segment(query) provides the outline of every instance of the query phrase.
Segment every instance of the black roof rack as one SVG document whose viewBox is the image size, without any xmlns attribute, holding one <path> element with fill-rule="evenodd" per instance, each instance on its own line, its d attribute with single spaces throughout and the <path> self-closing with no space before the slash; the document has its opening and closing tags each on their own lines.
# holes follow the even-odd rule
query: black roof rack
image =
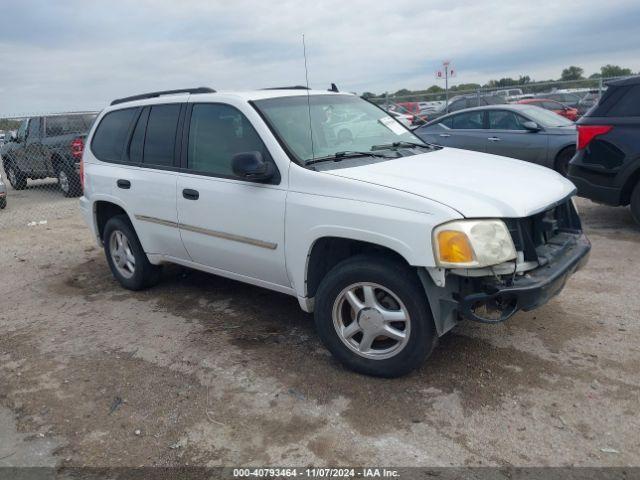
<svg viewBox="0 0 640 480">
<path fill-rule="evenodd" d="M 215 93 L 216 91 L 208 87 L 198 87 L 194 88 L 190 88 L 171 90 L 159 91 L 136 95 L 113 100 L 109 105 L 115 105 L 132 101 L 154 98 L 164 95 L 176 94 L 183 93 L 196 94 L 211 93 Z"/>
<path fill-rule="evenodd" d="M 299 86 L 295 86 L 275 87 L 264 88 L 261 90 L 311 90 L 307 87 L 298 85 Z"/>
</svg>

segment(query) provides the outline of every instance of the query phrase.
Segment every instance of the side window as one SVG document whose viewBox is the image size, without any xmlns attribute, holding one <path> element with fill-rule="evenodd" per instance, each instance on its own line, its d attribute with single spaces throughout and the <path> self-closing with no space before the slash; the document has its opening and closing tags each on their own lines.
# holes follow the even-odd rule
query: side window
<svg viewBox="0 0 640 480">
<path fill-rule="evenodd" d="M 475 111 L 469 112 L 461 113 L 452 117 L 452 129 L 483 129 L 483 111 Z"/>
<path fill-rule="evenodd" d="M 151 107 L 145 135 L 143 160 L 144 164 L 163 166 L 172 166 L 174 162 L 174 153 L 176 138 L 178 120 L 181 104 L 169 104 L 167 105 L 155 105 Z"/>
<path fill-rule="evenodd" d="M 453 102 L 449 105 L 448 111 L 451 112 L 457 111 L 466 108 L 466 101 L 465 99 L 461 99 Z"/>
<path fill-rule="evenodd" d="M 110 162 L 117 162 L 121 161 L 130 126 L 134 119 L 135 115 L 139 110 L 135 108 L 111 111 L 105 115 L 98 126 L 91 144 L 91 148 L 95 156 L 100 160 Z"/>
<path fill-rule="evenodd" d="M 16 136 L 18 140 L 23 141 L 25 141 L 28 124 L 28 120 L 24 120 L 20 125 L 17 132 Z"/>
<path fill-rule="evenodd" d="M 265 159 L 270 158 L 267 150 L 259 136 L 251 124 L 241 112 L 231 106 L 219 104 L 195 104 L 192 111 L 189 130 L 188 161 L 188 168 L 193 171 L 218 175 L 233 176 L 231 161 L 234 154 L 243 152 L 260 151 Z"/>
<path fill-rule="evenodd" d="M 29 120 L 27 139 L 31 141 L 37 140 L 40 136 L 40 118 L 33 118 Z"/>
<path fill-rule="evenodd" d="M 488 112 L 489 118 L 489 129 L 496 130 L 527 130 L 520 124 L 527 120 L 512 112 L 504 110 L 492 110 Z"/>
<path fill-rule="evenodd" d="M 128 158 L 130 162 L 137 163 L 142 163 L 145 137 L 147 123 L 150 107 L 145 107 L 139 117 L 135 128 L 132 137 L 129 147 L 129 154 Z"/>
<path fill-rule="evenodd" d="M 454 118 L 453 116 L 445 119 L 440 122 L 439 123 L 449 128 L 453 128 L 453 118 Z"/>
<path fill-rule="evenodd" d="M 562 110 L 563 106 L 563 105 L 559 103 L 549 102 L 542 102 L 541 106 L 546 109 L 551 110 Z"/>
<path fill-rule="evenodd" d="M 640 85 L 634 85 L 636 86 L 627 87 L 627 91 L 617 101 L 608 112 L 607 116 L 620 116 L 618 117 L 636 116 L 640 117 Z"/>
</svg>

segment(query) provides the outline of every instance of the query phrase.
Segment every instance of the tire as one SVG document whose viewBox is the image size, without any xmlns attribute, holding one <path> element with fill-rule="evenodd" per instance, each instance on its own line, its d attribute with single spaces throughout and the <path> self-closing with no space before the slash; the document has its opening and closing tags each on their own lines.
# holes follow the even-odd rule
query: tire
<svg viewBox="0 0 640 480">
<path fill-rule="evenodd" d="M 161 267 L 150 263 L 130 222 L 126 215 L 116 215 L 107 221 L 104 229 L 103 240 L 104 249 L 108 264 L 115 278 L 124 288 L 136 291 L 150 287 L 158 283 L 161 273 Z M 118 238 L 122 248 L 118 248 Z"/>
<path fill-rule="evenodd" d="M 565 177 L 567 177 L 568 173 L 569 163 L 575 154 L 575 147 L 567 147 L 560 151 L 556 158 L 555 165 L 555 170 L 559 173 Z"/>
<path fill-rule="evenodd" d="M 27 186 L 27 179 L 21 171 L 10 162 L 7 166 L 6 171 L 7 177 L 12 187 L 16 190 L 24 190 Z"/>
<path fill-rule="evenodd" d="M 322 281 L 316 294 L 315 323 L 319 336 L 324 344 L 337 359 L 347 367 L 361 374 L 391 378 L 401 376 L 419 367 L 431 353 L 437 340 L 433 318 L 424 291 L 414 270 L 395 261 L 367 255 L 361 255 L 345 260 L 334 267 Z M 396 338 L 386 337 L 380 328 L 392 327 Z M 395 321 L 390 319 L 398 319 L 404 316 L 405 320 Z M 398 333 L 404 334 L 402 339 L 398 339 Z M 365 348 L 371 338 L 370 348 Z"/>
<path fill-rule="evenodd" d="M 7 200 L 4 196 L 3 198 L 0 198 L 0 209 L 2 209 L 6 208 L 7 204 Z"/>
<path fill-rule="evenodd" d="M 640 181 L 635 187 L 631 195 L 630 202 L 630 207 L 632 215 L 635 221 L 640 225 Z"/>
<path fill-rule="evenodd" d="M 58 186 L 66 198 L 67 197 L 77 197 L 81 195 L 82 191 L 79 175 L 73 169 L 63 165 L 58 170 L 57 174 Z"/>
</svg>

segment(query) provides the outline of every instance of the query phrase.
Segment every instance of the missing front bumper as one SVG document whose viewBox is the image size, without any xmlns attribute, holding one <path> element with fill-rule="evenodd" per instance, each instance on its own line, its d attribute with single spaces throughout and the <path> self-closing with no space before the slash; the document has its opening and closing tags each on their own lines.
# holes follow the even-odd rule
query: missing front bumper
<svg viewBox="0 0 640 480">
<path fill-rule="evenodd" d="M 528 311 L 536 308 L 546 303 L 563 289 L 569 277 L 587 263 L 591 245 L 585 234 L 577 234 L 549 258 L 545 265 L 531 271 L 524 275 L 515 277 L 508 282 L 498 282 L 493 279 L 484 280 L 479 286 L 480 293 L 471 293 L 464 296 L 459 300 L 458 311 L 464 317 L 470 320 L 485 323 L 499 323 L 505 321 L 518 311 Z"/>
</svg>

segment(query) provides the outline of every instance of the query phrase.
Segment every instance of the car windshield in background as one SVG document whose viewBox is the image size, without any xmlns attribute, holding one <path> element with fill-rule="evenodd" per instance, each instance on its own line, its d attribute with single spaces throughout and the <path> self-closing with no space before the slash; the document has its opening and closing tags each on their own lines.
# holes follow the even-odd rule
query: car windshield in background
<svg viewBox="0 0 640 480">
<path fill-rule="evenodd" d="M 538 107 L 530 107 L 523 111 L 537 123 L 544 127 L 562 127 L 575 125 L 573 124 L 575 123 L 551 111 Z"/>
<path fill-rule="evenodd" d="M 260 100 L 253 102 L 280 138 L 297 158 L 304 163 L 320 158 L 332 157 L 341 152 L 370 152 L 374 149 L 380 151 L 379 145 L 410 143 L 422 144 L 423 142 L 392 117 L 381 109 L 356 96 L 327 94 L 319 95 L 283 97 Z"/>
</svg>

